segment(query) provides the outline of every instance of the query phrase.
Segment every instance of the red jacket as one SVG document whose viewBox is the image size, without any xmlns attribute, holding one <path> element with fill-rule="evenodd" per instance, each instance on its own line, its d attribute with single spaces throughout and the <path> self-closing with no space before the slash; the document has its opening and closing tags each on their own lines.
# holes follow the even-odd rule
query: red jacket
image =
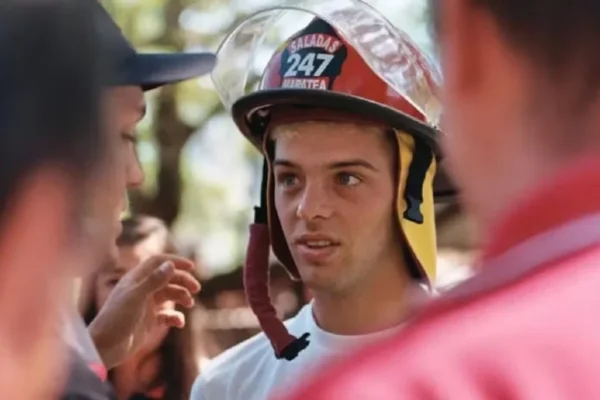
<svg viewBox="0 0 600 400">
<path fill-rule="evenodd" d="M 600 162 L 599 157 L 575 165 L 522 203 L 495 231 L 478 264 L 481 271 L 475 277 L 452 290 L 430 305 L 408 328 L 392 339 L 368 349 L 324 370 L 317 379 L 286 400 L 363 399 L 391 400 L 402 399 L 452 399 L 469 400 L 520 399 L 549 400 L 600 399 Z"/>
</svg>

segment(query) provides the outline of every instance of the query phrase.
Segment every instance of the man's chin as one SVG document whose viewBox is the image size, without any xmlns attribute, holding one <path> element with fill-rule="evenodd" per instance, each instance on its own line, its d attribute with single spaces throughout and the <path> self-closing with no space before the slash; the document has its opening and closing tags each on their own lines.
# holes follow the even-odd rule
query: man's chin
<svg viewBox="0 0 600 400">
<path fill-rule="evenodd" d="M 325 292 L 333 290 L 336 286 L 339 276 L 335 276 L 335 274 L 328 274 L 321 270 L 317 271 L 307 271 L 305 270 L 301 272 L 301 279 L 306 287 L 313 291 L 325 291 Z"/>
</svg>

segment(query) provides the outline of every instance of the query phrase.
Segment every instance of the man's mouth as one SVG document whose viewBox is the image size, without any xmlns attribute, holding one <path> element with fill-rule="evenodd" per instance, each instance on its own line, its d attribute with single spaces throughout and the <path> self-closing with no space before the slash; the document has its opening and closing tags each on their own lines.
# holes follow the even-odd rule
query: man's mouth
<svg viewBox="0 0 600 400">
<path fill-rule="evenodd" d="M 324 235 L 317 235 L 313 234 L 311 235 L 304 235 L 299 237 L 295 242 L 298 253 L 297 254 L 305 260 L 311 263 L 320 264 L 327 262 L 327 260 L 335 254 L 340 244 L 340 242 L 331 237 Z"/>
<path fill-rule="evenodd" d="M 310 248 L 314 248 L 316 249 L 328 247 L 333 245 L 333 241 L 321 240 L 318 241 L 303 241 L 299 243 Z"/>
<path fill-rule="evenodd" d="M 312 248 L 320 248 L 340 245 L 340 242 L 331 236 L 323 234 L 305 234 L 300 236 L 295 240 L 295 244 L 305 246 Z"/>
</svg>

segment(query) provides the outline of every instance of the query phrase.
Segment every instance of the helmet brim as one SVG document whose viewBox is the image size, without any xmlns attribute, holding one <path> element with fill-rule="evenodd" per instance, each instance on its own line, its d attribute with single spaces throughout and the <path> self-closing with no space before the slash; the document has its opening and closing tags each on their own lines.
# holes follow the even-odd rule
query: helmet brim
<svg viewBox="0 0 600 400">
<path fill-rule="evenodd" d="M 265 129 L 252 129 L 251 117 L 258 111 L 266 111 L 275 106 L 289 105 L 294 107 L 325 108 L 344 112 L 377 122 L 384 122 L 393 128 L 409 133 L 422 140 L 433 149 L 438 159 L 439 168 L 434 181 L 434 194 L 436 202 L 444 202 L 453 200 L 458 192 L 445 171 L 443 159 L 437 140 L 438 131 L 414 118 L 388 106 L 347 94 L 331 91 L 309 89 L 281 88 L 275 89 L 262 90 L 240 97 L 232 106 L 231 112 L 235 123 L 240 130 L 256 148 L 262 151 Z"/>
</svg>

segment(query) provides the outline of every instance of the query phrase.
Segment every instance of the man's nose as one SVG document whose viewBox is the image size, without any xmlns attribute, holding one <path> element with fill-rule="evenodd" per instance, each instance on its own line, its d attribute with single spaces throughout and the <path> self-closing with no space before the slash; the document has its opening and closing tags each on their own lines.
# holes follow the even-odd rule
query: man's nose
<svg viewBox="0 0 600 400">
<path fill-rule="evenodd" d="M 298 204 L 296 212 L 297 217 L 309 221 L 317 218 L 321 218 L 325 219 L 330 217 L 332 213 L 332 209 L 330 205 L 330 198 L 324 185 L 317 182 L 312 183 L 307 183 L 305 186 Z"/>
<path fill-rule="evenodd" d="M 140 163 L 137 157 L 133 157 L 127 164 L 127 189 L 136 188 L 141 186 L 144 180 L 144 173 Z"/>
</svg>

